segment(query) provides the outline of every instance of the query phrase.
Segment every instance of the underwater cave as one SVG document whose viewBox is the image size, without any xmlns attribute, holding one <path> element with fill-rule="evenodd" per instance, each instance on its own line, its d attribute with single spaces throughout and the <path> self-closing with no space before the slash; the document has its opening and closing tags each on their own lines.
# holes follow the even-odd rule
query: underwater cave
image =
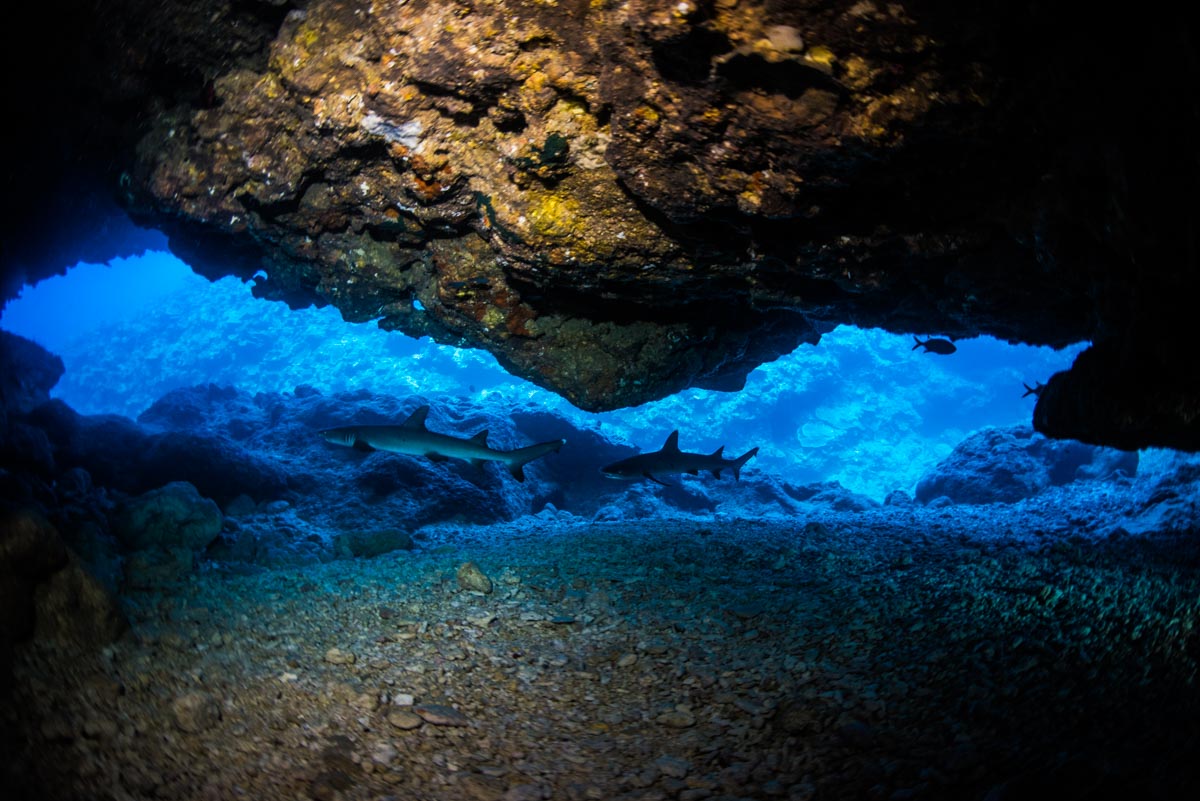
<svg viewBox="0 0 1200 801">
<path fill-rule="evenodd" d="M 113 0 L 64 15 L 36 9 L 64 55 L 47 64 L 26 41 L 4 54 L 10 70 L 44 63 L 47 81 L 13 83 L 13 107 L 38 107 L 47 84 L 59 90 L 56 117 L 15 131 L 0 249 L 0 738 L 6 799 L 227 799 L 555 801 L 1179 799 L 1200 779 L 1200 370 L 1193 329 L 1200 109 L 1185 103 L 1198 72 L 1194 31 L 1159 20 L 1102 21 L 1063 4 L 711 1 L 562 4 L 268 0 Z M 1157 41 L 1158 60 L 1113 58 L 1130 41 Z"/>
</svg>

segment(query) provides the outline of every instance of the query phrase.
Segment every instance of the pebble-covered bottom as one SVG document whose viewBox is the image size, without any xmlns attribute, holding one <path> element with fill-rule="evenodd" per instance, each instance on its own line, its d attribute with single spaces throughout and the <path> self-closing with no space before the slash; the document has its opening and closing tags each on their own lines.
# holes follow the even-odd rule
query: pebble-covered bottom
<svg viewBox="0 0 1200 801">
<path fill-rule="evenodd" d="M 562 523 L 527 519 L 505 527 L 426 529 L 416 551 L 252 575 L 211 564 L 172 594 L 136 593 L 124 599 L 134 630 L 102 654 L 62 654 L 36 643 L 20 647 L 16 666 L 18 753 L 7 755 L 6 787 L 47 799 L 540 799 L 1061 799 L 1193 797 L 1200 772 L 1200 580 L 1200 542 L 1184 534 L 1096 535 L 1047 507 L 1043 515 L 960 509 L 817 515 L 807 519 Z M 488 594 L 462 587 L 458 570 L 470 561 L 493 583 Z"/>
</svg>

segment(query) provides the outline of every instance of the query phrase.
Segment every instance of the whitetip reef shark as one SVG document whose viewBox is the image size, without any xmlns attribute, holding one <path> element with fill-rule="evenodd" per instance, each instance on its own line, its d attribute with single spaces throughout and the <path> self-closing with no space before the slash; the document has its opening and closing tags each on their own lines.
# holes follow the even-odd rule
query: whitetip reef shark
<svg viewBox="0 0 1200 801">
<path fill-rule="evenodd" d="M 506 465 L 514 478 L 524 482 L 523 466 L 533 460 L 559 450 L 566 442 L 561 439 L 549 441 L 510 451 L 498 451 L 488 447 L 486 429 L 469 438 L 461 438 L 429 431 L 425 425 L 430 406 L 424 405 L 415 410 L 404 422 L 398 425 L 363 425 L 332 428 L 319 432 L 327 442 L 364 451 L 378 450 L 416 456 L 425 456 L 434 461 L 443 461 L 448 458 L 462 459 L 480 467 L 484 461 L 495 461 Z"/>
<path fill-rule="evenodd" d="M 601 468 L 601 472 L 608 477 L 623 480 L 634 480 L 645 478 L 664 486 L 673 486 L 657 478 L 659 474 L 674 473 L 685 473 L 696 475 L 702 470 L 710 471 L 716 478 L 720 478 L 722 469 L 730 468 L 736 480 L 740 479 L 740 470 L 748 460 L 756 455 L 759 449 L 755 447 L 736 459 L 728 460 L 723 458 L 724 445 L 709 455 L 681 451 L 678 446 L 678 430 L 671 432 L 661 450 L 636 455 Z"/>
</svg>

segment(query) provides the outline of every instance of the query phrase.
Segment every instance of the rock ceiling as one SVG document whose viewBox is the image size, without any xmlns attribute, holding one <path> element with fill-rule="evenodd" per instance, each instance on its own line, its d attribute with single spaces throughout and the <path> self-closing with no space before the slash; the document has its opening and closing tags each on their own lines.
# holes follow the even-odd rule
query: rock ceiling
<svg viewBox="0 0 1200 801">
<path fill-rule="evenodd" d="M 1101 19 L 1094 7 L 1071 3 L 782 1 L 778 0 L 493 2 L 327 0 L 113 0 L 42 10 L 24 44 L 5 54 L 14 139 L 5 214 L 3 294 L 83 258 L 103 260 L 138 246 L 125 217 L 167 234 L 172 249 L 204 275 L 255 277 L 254 293 L 300 306 L 334 304 L 346 318 L 493 352 L 505 367 L 593 411 L 639 403 L 692 386 L 737 389 L 748 371 L 841 323 L 955 337 L 985 334 L 1037 345 L 1095 342 L 1070 371 L 1051 378 L 1039 399 L 1034 424 L 1048 434 L 1125 447 L 1159 444 L 1200 450 L 1200 367 L 1192 321 L 1197 287 L 1197 45 L 1188 28 L 1166 19 Z"/>
</svg>

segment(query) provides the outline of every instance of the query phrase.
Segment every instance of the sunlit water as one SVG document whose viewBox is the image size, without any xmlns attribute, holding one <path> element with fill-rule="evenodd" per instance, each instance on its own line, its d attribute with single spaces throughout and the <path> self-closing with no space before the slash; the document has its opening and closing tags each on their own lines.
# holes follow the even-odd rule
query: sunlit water
<svg viewBox="0 0 1200 801">
<path fill-rule="evenodd" d="M 250 392 L 287 392 L 306 384 L 326 393 L 358 389 L 400 396 L 449 394 L 534 402 L 567 414 L 579 425 L 599 426 L 608 436 L 654 450 L 677 428 L 683 449 L 708 452 L 723 444 L 734 454 L 759 445 L 756 466 L 795 483 L 837 481 L 849 489 L 879 499 L 896 488 L 911 492 L 914 483 L 968 433 L 981 427 L 1029 424 L 1034 400 L 1022 388 L 1069 366 L 1083 344 L 1062 350 L 1013 345 L 985 337 L 957 342 L 958 352 L 947 357 L 912 350 L 912 337 L 843 327 L 752 373 L 740 393 L 692 390 L 639 407 L 601 414 L 582 413 L 554 394 L 505 373 L 487 352 L 455 349 L 364 324 L 347 324 L 333 307 L 292 311 L 282 304 L 255 299 L 239 280 L 206 281 L 169 253 L 152 253 L 103 265 L 82 265 L 25 291 L 5 309 L 0 326 L 37 341 L 62 357 L 67 371 L 53 393 L 83 414 L 116 413 L 135 418 L 161 395 L 174 388 L 210 383 L 236 386 Z"/>
</svg>

